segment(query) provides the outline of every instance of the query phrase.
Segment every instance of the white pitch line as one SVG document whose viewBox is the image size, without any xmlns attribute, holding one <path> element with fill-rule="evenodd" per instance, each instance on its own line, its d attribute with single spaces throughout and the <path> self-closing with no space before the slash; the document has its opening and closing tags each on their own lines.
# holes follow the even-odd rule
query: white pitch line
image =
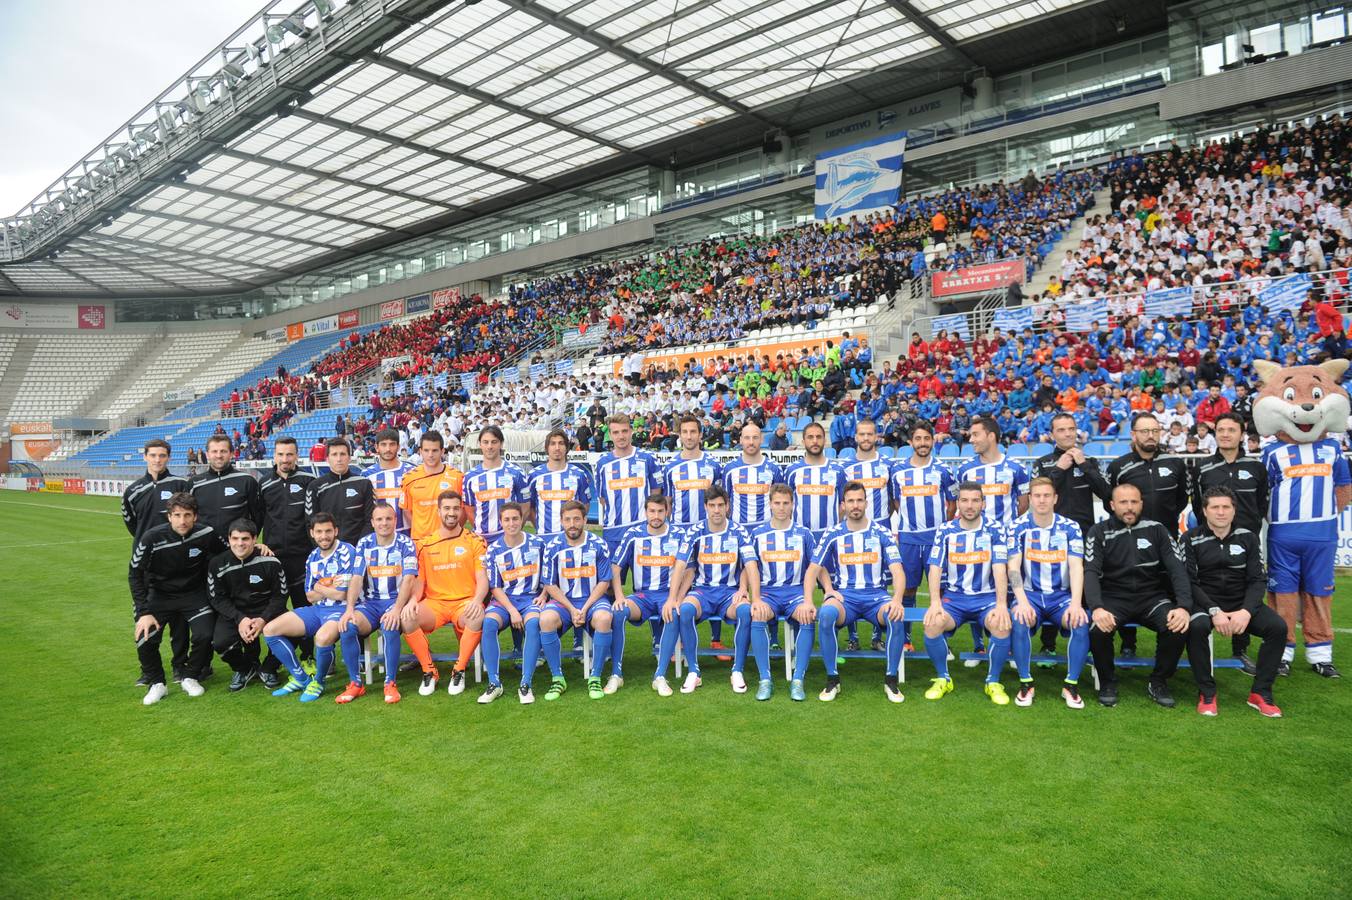
<svg viewBox="0 0 1352 900">
<path fill-rule="evenodd" d="M 25 506 L 49 510 L 53 510 L 106 515 L 121 516 L 121 512 L 103 510 L 85 509 L 74 507 L 67 507 L 22 501 L 4 500 L 0 500 L 0 504 Z"/>
<path fill-rule="evenodd" d="M 47 547 L 99 542 L 120 541 L 125 539 L 121 537 L 105 537 L 107 538 L 86 539 L 63 541 L 0 545 L 0 551 L 22 548 Z"/>
</svg>

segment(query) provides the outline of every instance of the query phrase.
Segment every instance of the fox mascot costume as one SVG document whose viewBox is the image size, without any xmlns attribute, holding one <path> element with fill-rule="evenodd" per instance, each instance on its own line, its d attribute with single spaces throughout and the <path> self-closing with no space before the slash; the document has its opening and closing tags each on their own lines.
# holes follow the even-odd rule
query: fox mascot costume
<svg viewBox="0 0 1352 900">
<path fill-rule="evenodd" d="M 1262 451 L 1271 489 L 1268 538 L 1269 600 L 1289 626 L 1284 658 L 1289 664 L 1295 656 L 1295 628 L 1299 617 L 1303 622 L 1306 659 L 1321 676 L 1338 677 L 1332 661 L 1331 601 L 1334 588 L 1334 563 L 1339 514 L 1352 498 L 1352 476 L 1336 436 L 1346 431 L 1349 420 L 1349 393 L 1339 384 L 1350 363 L 1343 358 L 1318 364 L 1285 368 L 1267 360 L 1252 363 L 1263 384 L 1253 404 L 1253 419 L 1259 434 L 1276 438 Z"/>
</svg>

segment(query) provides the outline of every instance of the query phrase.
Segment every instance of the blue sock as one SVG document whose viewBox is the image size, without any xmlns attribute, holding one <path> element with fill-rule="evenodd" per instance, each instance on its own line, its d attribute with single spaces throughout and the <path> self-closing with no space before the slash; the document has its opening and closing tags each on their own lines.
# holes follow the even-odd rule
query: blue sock
<svg viewBox="0 0 1352 900">
<path fill-rule="evenodd" d="M 613 659 L 612 672 L 617 677 L 623 677 L 623 657 L 625 642 L 625 630 L 628 623 L 628 613 L 616 613 L 612 622 L 611 647 L 611 655 Z"/>
<path fill-rule="evenodd" d="M 541 636 L 538 616 L 532 616 L 526 619 L 524 629 L 523 652 L 522 684 L 530 684 L 539 662 L 541 645 Z"/>
<path fill-rule="evenodd" d="M 1088 635 L 1089 625 L 1085 624 L 1071 630 L 1068 645 L 1068 665 L 1066 681 L 1073 684 L 1077 683 L 1086 661 L 1089 647 L 1088 642 Z"/>
<path fill-rule="evenodd" d="M 735 612 L 736 622 L 734 636 L 734 659 L 731 671 L 738 672 L 744 672 L 746 658 L 750 647 L 752 637 L 751 633 L 752 617 L 750 603 L 738 607 Z M 768 635 L 767 637 L 767 655 L 768 653 Z"/>
<path fill-rule="evenodd" d="M 1031 651 L 1032 634 L 1031 629 L 1017 620 L 1012 623 L 1011 644 L 1012 654 L 1017 666 L 1020 681 L 1031 680 Z"/>
<path fill-rule="evenodd" d="M 897 676 L 904 642 L 902 636 L 901 622 L 888 620 L 886 627 L 885 645 L 886 653 L 886 675 L 891 676 Z"/>
<path fill-rule="evenodd" d="M 361 652 L 361 638 L 356 623 L 349 623 L 348 627 L 340 635 L 341 648 L 343 660 L 348 672 L 350 681 L 360 683 L 362 680 L 360 672 Z"/>
<path fill-rule="evenodd" d="M 750 639 L 761 680 L 770 680 L 772 676 L 769 653 L 770 639 L 768 623 L 757 621 L 752 623 Z"/>
<path fill-rule="evenodd" d="M 916 597 L 915 593 L 908 593 L 903 595 L 903 606 L 907 608 L 916 608 Z M 904 643 L 912 643 L 912 623 L 906 620 L 903 624 Z"/>
<path fill-rule="evenodd" d="M 857 643 L 858 641 L 858 626 L 857 621 L 851 622 L 847 627 L 847 632 L 849 639 Z"/>
<path fill-rule="evenodd" d="M 680 623 L 678 618 L 669 623 L 664 623 L 660 635 L 658 657 L 655 677 L 665 677 L 668 666 L 671 664 L 680 631 Z"/>
<path fill-rule="evenodd" d="M 558 630 L 542 630 L 540 634 L 540 644 L 552 676 L 556 678 L 562 677 L 561 656 L 561 636 Z"/>
<path fill-rule="evenodd" d="M 382 629 L 383 651 L 385 670 L 385 683 L 395 683 L 400 660 L 402 632 L 398 630 Z"/>
<path fill-rule="evenodd" d="M 1008 659 L 1011 640 L 1008 635 L 1002 638 L 992 636 L 990 642 L 989 662 L 987 682 L 995 682 L 999 680 L 1002 669 Z"/>
<path fill-rule="evenodd" d="M 316 644 L 315 650 L 316 670 L 316 680 L 322 685 L 332 668 L 336 656 L 332 645 L 323 646 Z"/>
<path fill-rule="evenodd" d="M 796 623 L 797 629 L 795 640 L 794 680 L 803 680 L 809 663 L 816 631 L 816 622 L 805 625 Z"/>
<path fill-rule="evenodd" d="M 715 642 L 721 641 L 722 631 L 722 621 L 717 619 L 710 622 L 711 640 Z"/>
<path fill-rule="evenodd" d="M 935 669 L 936 677 L 945 679 L 949 679 L 948 662 L 948 646 L 946 636 L 930 637 L 926 635 L 924 639 L 925 648 Z"/>
<path fill-rule="evenodd" d="M 679 634 L 682 645 L 682 650 L 688 669 L 697 675 L 700 673 L 698 662 L 698 636 L 697 629 L 698 609 L 692 601 L 684 601 L 679 608 Z"/>
<path fill-rule="evenodd" d="M 597 678 L 601 677 L 604 663 L 612 651 L 613 643 L 613 631 L 607 631 L 603 632 L 598 630 L 593 633 L 592 667 L 591 676 Z M 612 630 L 615 624 L 612 618 Z"/>
<path fill-rule="evenodd" d="M 974 622 L 969 625 L 973 636 L 974 646 L 974 652 L 982 652 L 984 648 L 983 633 L 982 626 Z"/>
<path fill-rule="evenodd" d="M 655 620 L 650 620 L 649 622 L 652 633 L 652 642 L 654 647 L 660 646 L 661 638 L 664 631 L 664 624 L 660 617 Z"/>
<path fill-rule="evenodd" d="M 487 615 L 483 620 L 481 641 L 480 646 L 482 653 L 487 680 L 489 685 L 500 685 L 500 665 L 501 651 L 499 641 L 499 632 L 501 624 L 495 615 Z"/>
<path fill-rule="evenodd" d="M 305 681 L 307 677 L 296 657 L 294 647 L 290 640 L 284 636 L 264 637 L 265 642 L 272 653 L 282 664 L 294 679 L 298 681 Z"/>
<path fill-rule="evenodd" d="M 819 614 L 820 625 L 818 629 L 821 652 L 827 675 L 831 677 L 837 676 L 838 640 L 837 630 L 840 614 L 839 609 L 835 605 L 826 604 L 821 607 Z"/>
</svg>

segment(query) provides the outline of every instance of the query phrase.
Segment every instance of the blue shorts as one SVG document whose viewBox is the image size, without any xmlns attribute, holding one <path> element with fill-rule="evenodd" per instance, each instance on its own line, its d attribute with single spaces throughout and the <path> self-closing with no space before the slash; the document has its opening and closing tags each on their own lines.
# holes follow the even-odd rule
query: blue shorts
<svg viewBox="0 0 1352 900">
<path fill-rule="evenodd" d="M 731 599 L 736 592 L 736 588 L 721 586 L 705 586 L 692 589 L 687 595 L 687 599 L 697 601 L 700 611 L 697 621 L 702 621 L 711 617 L 721 617 L 726 612 Z"/>
<path fill-rule="evenodd" d="M 638 591 L 630 593 L 626 596 L 640 608 L 640 621 L 650 619 L 654 617 L 660 617 L 662 606 L 669 600 L 669 591 Z"/>
<path fill-rule="evenodd" d="M 559 634 L 564 634 L 573 628 L 572 620 L 570 612 L 560 604 L 550 601 L 545 604 L 543 611 L 553 610 L 559 617 L 562 623 Z M 586 613 L 586 619 L 584 627 L 591 631 L 593 617 L 600 611 L 610 612 L 612 608 L 610 603 L 605 600 L 598 600 Z"/>
<path fill-rule="evenodd" d="M 374 631 L 381 628 L 380 620 L 395 604 L 395 600 L 383 600 L 375 599 L 361 602 L 355 605 L 354 610 L 364 616 Z"/>
<path fill-rule="evenodd" d="M 535 606 L 531 596 L 519 598 L 508 598 L 512 601 L 512 605 L 524 620 L 529 613 L 538 615 L 540 608 Z M 492 600 L 485 610 L 486 614 L 497 611 L 504 627 L 510 623 L 510 615 L 506 607 L 497 600 Z"/>
<path fill-rule="evenodd" d="M 341 603 L 330 605 L 311 605 L 292 610 L 301 620 L 305 628 L 305 637 L 312 638 L 323 625 L 332 622 L 337 622 L 345 613 L 346 605 Z"/>
<path fill-rule="evenodd" d="M 897 546 L 900 554 L 907 592 L 915 592 L 925 578 L 928 567 L 928 560 L 933 544 L 932 540 L 927 543 L 904 542 L 899 541 Z"/>
<path fill-rule="evenodd" d="M 1061 592 L 1048 594 L 1031 591 L 1026 591 L 1029 601 L 1039 618 L 1038 623 L 1031 627 L 1036 628 L 1042 624 L 1050 624 L 1059 628 L 1063 636 L 1068 635 L 1070 631 L 1061 625 L 1063 617 L 1070 606 L 1070 596 L 1068 592 Z"/>
<path fill-rule="evenodd" d="M 1336 541 L 1314 541 L 1293 534 L 1287 535 L 1280 526 L 1269 526 L 1268 539 L 1268 589 L 1275 593 L 1293 593 L 1302 592 L 1321 597 L 1330 597 L 1334 592 L 1334 570 Z"/>
<path fill-rule="evenodd" d="M 880 589 L 873 590 L 839 590 L 844 600 L 845 619 L 842 624 L 849 625 L 861 619 L 877 625 L 880 609 L 892 599 L 887 591 Z"/>
<path fill-rule="evenodd" d="M 804 601 L 804 592 L 801 586 L 790 585 L 777 587 L 762 588 L 761 595 L 761 600 L 771 607 L 777 617 L 782 618 L 788 618 Z"/>
<path fill-rule="evenodd" d="M 956 629 L 966 623 L 974 623 L 983 628 L 986 615 L 996 607 L 996 601 L 993 593 L 973 595 L 953 594 L 943 596 L 943 609 L 953 620 L 956 626 L 947 633 L 951 636 Z"/>
</svg>

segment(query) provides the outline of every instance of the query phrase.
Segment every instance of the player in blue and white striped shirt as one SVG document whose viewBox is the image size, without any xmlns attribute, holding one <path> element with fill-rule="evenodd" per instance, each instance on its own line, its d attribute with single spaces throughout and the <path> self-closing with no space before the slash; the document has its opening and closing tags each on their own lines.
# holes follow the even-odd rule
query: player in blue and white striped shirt
<svg viewBox="0 0 1352 900">
<path fill-rule="evenodd" d="M 775 484 L 770 491 L 771 520 L 756 527 L 751 533 L 760 567 L 761 596 L 769 616 L 764 619 L 753 611 L 752 650 L 760 672 L 762 685 L 772 681 L 769 658 L 770 642 L 769 629 L 775 618 L 790 619 L 794 629 L 794 671 L 790 692 L 791 700 L 805 700 L 803 683 L 814 640 L 817 609 L 804 596 L 805 573 L 815 551 L 815 541 L 810 531 L 793 523 L 793 492 L 786 484 Z"/>
<path fill-rule="evenodd" d="M 855 457 L 839 462 L 848 480 L 862 484 L 866 492 L 866 516 L 868 521 L 886 524 L 890 520 L 892 496 L 891 487 L 892 462 L 877 453 L 878 429 L 872 419 L 859 419 L 855 429 L 855 442 L 856 452 Z M 857 623 L 851 623 L 848 629 L 849 639 L 846 650 L 855 651 L 859 649 Z M 883 630 L 872 623 L 874 627 L 871 648 L 875 651 L 883 650 Z"/>
<path fill-rule="evenodd" d="M 785 472 L 784 481 L 795 490 L 795 522 L 819 537 L 839 524 L 839 511 L 846 479 L 844 470 L 836 462 L 825 458 L 826 432 L 820 424 L 813 422 L 802 431 L 805 459 L 794 463 Z"/>
<path fill-rule="evenodd" d="M 567 688 L 561 665 L 561 635 L 572 628 L 588 628 L 593 632 L 595 650 L 588 680 L 589 696 L 596 700 L 602 697 L 600 671 L 610 651 L 611 605 L 604 599 L 609 593 L 612 577 L 610 555 L 603 541 L 585 528 L 587 510 L 579 501 L 571 501 L 563 507 L 564 534 L 549 541 L 542 571 L 542 586 L 548 597 L 540 617 L 541 648 L 553 676 L 551 685 L 543 698 L 548 701 L 558 699 Z M 523 679 L 528 685 L 538 660 L 528 658 L 523 668 Z"/>
<path fill-rule="evenodd" d="M 985 691 L 997 705 L 1008 705 L 1009 699 L 998 679 L 1009 652 L 1011 624 L 1007 602 L 1008 549 L 1004 527 L 983 516 L 985 497 L 982 484 L 962 481 L 958 488 L 957 505 L 958 517 L 938 528 L 929 561 L 930 604 L 924 619 L 925 645 L 937 675 L 925 698 L 936 701 L 954 689 L 948 670 L 948 637 L 965 621 L 983 625 L 992 635 Z"/>
<path fill-rule="evenodd" d="M 668 522 L 669 498 L 661 494 L 651 494 L 645 502 L 646 522 L 634 526 L 624 534 L 612 559 L 613 617 L 611 650 L 614 660 L 613 673 L 603 692 L 611 695 L 623 686 L 622 666 L 626 627 L 629 622 L 639 623 L 659 616 L 670 595 L 672 574 L 683 547 L 686 531 Z M 624 591 L 624 579 L 632 574 L 632 591 Z M 660 631 L 654 629 L 654 641 L 658 642 Z M 693 577 L 693 571 L 687 570 L 687 581 Z"/>
<path fill-rule="evenodd" d="M 844 489 L 845 522 L 830 530 L 818 543 L 804 581 L 804 600 L 810 602 L 812 592 L 819 582 L 825 591 L 819 615 L 819 638 L 822 656 L 827 672 L 827 684 L 819 696 L 822 701 L 832 701 L 839 694 L 837 627 L 858 619 L 865 619 L 886 629 L 887 668 L 884 687 L 887 698 L 896 704 L 905 700 L 899 689 L 899 666 L 904 640 L 900 626 L 904 617 L 905 578 L 896 544 L 884 523 L 868 522 L 866 491 L 861 484 L 852 481 Z"/>
<path fill-rule="evenodd" d="M 600 503 L 600 520 L 606 545 L 612 556 L 626 530 L 644 520 L 644 501 L 649 494 L 662 491 L 661 465 L 654 455 L 632 446 L 632 426 L 627 416 L 616 414 L 606 419 L 614 449 L 601 457 L 596 464 L 595 484 Z"/>
<path fill-rule="evenodd" d="M 392 429 L 383 429 L 376 435 L 376 447 L 377 463 L 361 471 L 361 475 L 372 482 L 375 500 L 385 500 L 395 510 L 397 530 L 406 536 L 409 532 L 410 519 L 402 509 L 403 496 L 402 478 L 417 467 L 398 458 L 399 433 Z"/>
<path fill-rule="evenodd" d="M 498 511 L 503 530 L 502 536 L 490 546 L 486 562 L 491 599 L 485 611 L 482 629 L 481 647 L 488 684 L 477 701 L 482 704 L 491 703 L 503 694 L 499 675 L 501 654 L 498 634 L 505 626 L 524 633 L 523 658 L 538 658 L 540 646 L 540 611 L 545 599 L 541 579 L 542 568 L 548 551 L 546 538 L 524 532 L 525 510 L 522 504 L 506 503 Z M 518 691 L 521 704 L 530 704 L 534 699 L 528 681 L 523 681 Z"/>
<path fill-rule="evenodd" d="M 982 416 L 973 420 L 968 434 L 977 456 L 960 465 L 956 476 L 958 482 L 973 482 L 981 485 L 984 501 L 984 513 L 987 518 L 1003 527 L 1008 527 L 1016 517 L 1026 512 L 1028 502 L 1025 492 L 1028 479 L 1027 471 L 1020 465 L 1008 459 L 1001 450 L 999 425 L 992 417 Z M 975 622 L 972 626 L 975 652 L 984 652 L 981 628 Z M 967 662 L 967 667 L 975 667 L 978 663 L 974 660 Z"/>
<path fill-rule="evenodd" d="M 701 433 L 700 419 L 692 414 L 685 414 L 679 420 L 678 431 L 681 448 L 676 457 L 665 466 L 662 473 L 663 491 L 671 500 L 670 521 L 678 527 L 686 530 L 701 523 L 705 517 L 704 501 L 706 491 L 714 485 L 722 483 L 722 470 L 718 463 L 701 449 Z M 714 620 L 710 625 L 712 647 L 721 649 L 722 621 Z"/>
<path fill-rule="evenodd" d="M 1019 671 L 1020 687 L 1015 699 L 1017 706 L 1030 706 L 1035 695 L 1031 671 L 1032 634 L 1042 622 L 1055 625 L 1068 635 L 1068 670 L 1061 695 L 1069 708 L 1083 709 L 1077 685 L 1087 657 L 1089 620 L 1082 604 L 1084 543 L 1079 524 L 1055 512 L 1057 493 L 1051 478 L 1037 477 L 1029 483 L 1030 511 L 1016 520 L 1008 532 L 1009 586 L 1016 600 L 1012 612 L 1012 651 Z"/>
<path fill-rule="evenodd" d="M 462 485 L 463 503 L 473 531 L 481 536 L 487 544 L 491 544 L 501 536 L 503 530 L 499 520 L 499 512 L 504 503 L 526 503 L 527 477 L 519 466 L 503 459 L 503 433 L 496 425 L 488 425 L 479 432 L 479 444 L 484 460 L 464 475 Z"/>
<path fill-rule="evenodd" d="M 354 580 L 362 581 L 359 604 L 357 592 L 348 592 L 346 610 L 338 622 L 342 656 L 350 678 L 347 688 L 335 699 L 338 704 L 346 704 L 365 694 L 360 668 L 362 640 L 377 627 L 381 628 L 385 669 L 386 703 L 399 702 L 399 693 L 393 689 L 399 664 L 402 630 L 395 607 L 399 600 L 408 596 L 418 573 L 416 548 L 409 537 L 396 531 L 397 518 L 393 506 L 379 499 L 373 506 L 372 520 L 373 532 L 361 538 L 355 548 Z"/>
<path fill-rule="evenodd" d="M 562 532 L 561 515 L 562 505 L 574 499 L 589 506 L 593 495 L 592 475 L 585 468 L 568 461 L 569 443 L 567 435 L 561 430 L 555 429 L 548 434 L 545 441 L 546 461 L 531 471 L 528 477 L 527 498 L 534 511 L 537 535 L 551 536 Z"/>
<path fill-rule="evenodd" d="M 893 505 L 898 517 L 897 540 L 906 582 L 905 605 L 913 608 L 916 604 L 916 593 L 927 572 L 929 556 L 937 529 L 955 515 L 955 494 L 956 482 L 950 469 L 933 458 L 934 441 L 933 428 L 928 422 L 920 421 L 913 425 L 910 440 L 912 452 L 909 460 L 898 461 L 893 467 L 892 482 Z M 911 647 L 911 627 L 909 621 L 902 626 L 907 650 Z"/>
<path fill-rule="evenodd" d="M 746 692 L 743 670 L 749 646 L 753 604 L 760 604 L 760 581 L 754 543 L 746 529 L 727 520 L 728 497 L 721 487 L 712 487 L 706 493 L 706 521 L 687 532 L 680 556 L 671 577 L 671 594 L 662 609 L 663 627 L 653 688 L 661 696 L 671 696 L 671 689 L 665 677 L 679 635 L 689 672 L 681 689 L 681 693 L 691 693 L 701 685 L 696 627 L 699 621 L 714 616 L 736 620 L 735 651 L 731 681 L 734 692 Z M 686 571 L 693 571 L 693 579 L 686 579 Z"/>
<path fill-rule="evenodd" d="M 753 422 L 746 422 L 740 434 L 741 456 L 723 465 L 723 487 L 730 497 L 730 520 L 749 529 L 768 521 L 770 517 L 769 499 L 771 486 L 784 480 L 783 469 L 765 455 L 762 448 L 762 430 Z"/>
</svg>

